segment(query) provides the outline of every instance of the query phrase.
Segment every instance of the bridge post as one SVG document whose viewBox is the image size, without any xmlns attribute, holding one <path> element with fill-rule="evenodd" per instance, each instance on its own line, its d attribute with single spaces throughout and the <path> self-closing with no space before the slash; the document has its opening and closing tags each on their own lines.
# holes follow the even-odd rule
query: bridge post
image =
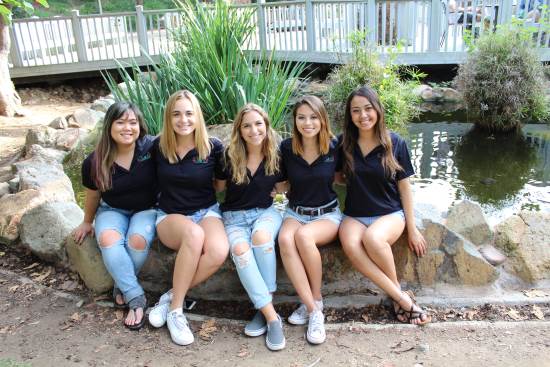
<svg viewBox="0 0 550 367">
<path fill-rule="evenodd" d="M 311 52 L 315 52 L 315 23 L 313 3 L 312 0 L 305 0 L 306 22 L 306 29 L 307 47 L 307 51 Z"/>
<path fill-rule="evenodd" d="M 71 11 L 72 21 L 71 21 L 77 56 L 79 62 L 83 62 L 87 61 L 87 47 L 79 15 L 79 10 L 73 10 Z"/>
<path fill-rule="evenodd" d="M 144 55 L 142 51 L 148 54 L 149 52 L 148 44 L 147 29 L 146 21 L 145 17 L 143 13 L 143 5 L 136 5 L 136 25 L 138 38 L 138 42 L 140 46 L 140 54 Z"/>
<path fill-rule="evenodd" d="M 265 15 L 265 0 L 258 0 L 257 3 L 257 17 L 259 37 L 259 41 L 260 51 L 265 51 L 267 48 L 266 36 L 267 34 L 266 30 Z"/>
<path fill-rule="evenodd" d="M 441 25 L 443 12 L 441 4 L 441 0 L 431 0 L 430 19 L 429 23 L 428 46 L 428 50 L 431 52 L 436 52 L 440 50 Z"/>
</svg>

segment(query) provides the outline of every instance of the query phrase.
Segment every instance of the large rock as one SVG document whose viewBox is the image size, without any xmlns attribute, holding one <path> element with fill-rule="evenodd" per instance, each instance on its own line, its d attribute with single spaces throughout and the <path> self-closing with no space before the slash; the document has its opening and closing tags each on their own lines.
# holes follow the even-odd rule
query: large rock
<svg viewBox="0 0 550 367">
<path fill-rule="evenodd" d="M 456 197 L 456 193 L 457 189 L 451 186 L 450 183 L 440 179 L 428 180 L 425 179 L 421 180 L 412 180 L 412 187 L 414 200 L 415 216 L 418 222 L 418 226 L 421 227 L 423 219 L 428 219 L 433 222 L 443 222 L 445 216 L 453 202 L 453 198 Z M 437 200 L 433 199 L 437 196 Z"/>
<path fill-rule="evenodd" d="M 506 219 L 495 227 L 495 245 L 501 249 L 508 255 L 507 268 L 524 280 L 528 282 L 534 282 L 545 279 L 550 279 L 550 213 L 544 212 L 538 212 L 522 211 L 518 214 Z"/>
<path fill-rule="evenodd" d="M 68 128 L 68 123 L 65 117 L 61 116 L 59 116 L 52 120 L 48 126 L 55 129 L 64 129 Z"/>
<path fill-rule="evenodd" d="M 0 243 L 5 244 L 12 244 L 19 236 L 19 223 L 25 212 L 44 202 L 45 198 L 41 196 L 38 190 L 31 189 L 29 190 L 21 191 L 15 194 L 7 194 L 0 198 Z"/>
<path fill-rule="evenodd" d="M 68 236 L 66 240 L 66 250 L 71 267 L 78 273 L 88 288 L 97 294 L 108 292 L 113 288 L 113 281 L 106 269 L 103 262 L 101 254 L 96 241 L 93 237 L 87 236 L 81 245 L 77 244 L 71 236 Z"/>
<path fill-rule="evenodd" d="M 10 193 L 10 188 L 8 183 L 6 182 L 0 182 L 0 198 L 4 196 L 5 195 Z"/>
<path fill-rule="evenodd" d="M 463 200 L 450 208 L 447 218 L 446 225 L 448 228 L 461 235 L 473 243 L 478 246 L 492 242 L 493 234 L 479 204 L 467 200 Z"/>
<path fill-rule="evenodd" d="M 88 108 L 82 108 L 74 111 L 73 115 L 69 118 L 68 122 L 70 127 L 76 127 L 83 128 L 89 130 L 93 130 L 97 123 L 103 120 L 105 113 Z"/>
<path fill-rule="evenodd" d="M 115 103 L 114 99 L 106 98 L 102 97 L 102 98 L 95 100 L 91 106 L 91 109 L 97 111 L 105 113 L 111 105 Z"/>
<path fill-rule="evenodd" d="M 82 222 L 84 216 L 83 212 L 75 202 L 47 202 L 26 212 L 21 219 L 19 231 L 22 245 L 30 249 L 35 255 L 44 260 L 58 264 L 66 264 L 65 240 L 72 230 Z"/>
<path fill-rule="evenodd" d="M 85 129 L 75 128 L 71 128 L 59 133 L 56 139 L 56 148 L 61 150 L 68 151 L 72 150 L 82 141 L 89 135 L 88 131 Z"/>
<path fill-rule="evenodd" d="M 67 175 L 64 173 L 63 168 L 60 163 L 45 160 L 40 157 L 36 156 L 30 159 L 16 163 L 15 165 L 19 179 L 19 190 L 25 190 L 34 189 L 39 191 L 47 200 L 54 201 L 75 202 L 74 193 L 71 182 Z"/>
<path fill-rule="evenodd" d="M 65 157 L 67 153 L 56 149 L 49 148 L 45 148 L 39 145 L 34 144 L 27 150 L 25 158 L 27 159 L 37 157 L 47 162 L 47 161 L 61 163 Z"/>
<path fill-rule="evenodd" d="M 45 147 L 55 147 L 55 144 L 58 131 L 50 127 L 35 127 L 28 130 L 26 137 L 25 146 L 25 151 L 28 151 L 32 145 L 36 144 Z"/>
<path fill-rule="evenodd" d="M 495 268 L 487 262 L 472 244 L 462 237 L 439 223 L 435 223 L 428 220 L 424 220 L 425 229 L 422 231 L 427 243 L 428 254 L 421 258 L 416 257 L 408 248 L 406 237 L 402 236 L 392 247 L 399 279 L 409 283 L 425 286 L 431 286 L 436 283 L 441 282 L 458 285 L 479 286 L 490 284 L 497 278 L 498 274 Z"/>
</svg>

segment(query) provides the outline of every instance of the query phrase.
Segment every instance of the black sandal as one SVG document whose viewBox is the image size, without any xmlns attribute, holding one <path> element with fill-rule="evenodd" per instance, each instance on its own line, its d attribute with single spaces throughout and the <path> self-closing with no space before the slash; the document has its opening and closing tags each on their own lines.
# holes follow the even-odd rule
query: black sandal
<svg viewBox="0 0 550 367">
<path fill-rule="evenodd" d="M 129 306 L 125 303 L 123 303 L 121 304 L 117 302 L 117 296 L 121 296 L 124 302 L 124 297 L 120 289 L 115 286 L 114 285 L 112 293 L 112 297 L 113 307 L 116 309 L 125 309 Z"/>
<path fill-rule="evenodd" d="M 141 295 L 134 298 L 128 302 L 129 309 L 134 312 L 134 317 L 136 314 L 136 310 L 140 308 L 142 309 L 142 318 L 138 324 L 128 325 L 125 323 L 126 317 L 123 322 L 126 327 L 131 330 L 140 330 L 144 326 L 146 317 L 145 312 L 147 304 L 146 300 L 145 295 Z"/>
<path fill-rule="evenodd" d="M 402 323 L 408 324 L 409 320 L 406 314 L 407 311 L 404 310 L 399 303 L 399 301 L 404 297 L 399 297 L 401 298 L 397 301 L 392 301 L 393 303 L 393 309 L 396 320 Z M 406 293 L 411 299 L 414 303 L 416 301 L 415 296 L 412 290 L 408 290 L 401 293 Z M 400 320 L 399 316 L 404 316 Z"/>
<path fill-rule="evenodd" d="M 407 311 L 402 308 L 404 314 L 407 319 L 408 323 L 419 326 L 424 326 L 432 321 L 432 317 L 424 310 L 417 304 L 416 300 L 412 291 L 407 291 L 402 293 L 409 295 L 411 302 L 411 306 L 409 311 Z M 419 323 L 414 323 L 413 320 L 419 320 Z M 416 306 L 417 310 L 413 310 Z M 401 296 L 400 300 L 403 298 Z"/>
</svg>

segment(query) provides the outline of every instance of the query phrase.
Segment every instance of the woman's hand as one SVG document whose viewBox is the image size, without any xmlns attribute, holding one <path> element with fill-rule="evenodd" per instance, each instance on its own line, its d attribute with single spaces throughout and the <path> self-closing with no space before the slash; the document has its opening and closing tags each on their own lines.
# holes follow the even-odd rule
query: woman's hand
<svg viewBox="0 0 550 367">
<path fill-rule="evenodd" d="M 427 245 L 426 241 L 423 236 L 417 228 L 413 226 L 412 230 L 408 232 L 408 243 L 409 247 L 417 256 L 421 257 L 425 255 L 427 251 Z"/>
<path fill-rule="evenodd" d="M 93 227 L 92 223 L 84 222 L 82 222 L 73 232 L 73 237 L 76 242 L 80 245 L 88 234 L 92 233 L 91 234 L 93 237 Z"/>
</svg>

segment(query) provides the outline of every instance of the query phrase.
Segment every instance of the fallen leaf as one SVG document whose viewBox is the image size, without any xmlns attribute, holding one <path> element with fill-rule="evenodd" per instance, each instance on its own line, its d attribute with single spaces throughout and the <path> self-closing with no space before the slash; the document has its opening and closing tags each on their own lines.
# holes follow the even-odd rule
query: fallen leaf
<svg viewBox="0 0 550 367">
<path fill-rule="evenodd" d="M 124 315 L 123 311 L 121 310 L 116 310 L 115 313 L 116 320 L 122 320 L 122 319 Z"/>
<path fill-rule="evenodd" d="M 19 285 L 14 285 L 16 286 L 13 286 L 9 288 L 8 287 L 8 291 L 13 293 L 16 292 L 19 287 Z"/>
<path fill-rule="evenodd" d="M 3 257 L 5 254 L 5 252 L 1 252 L 0 250 L 0 257 Z"/>
<path fill-rule="evenodd" d="M 514 320 L 519 321 L 523 320 L 523 318 L 515 309 L 511 309 L 505 314 L 507 315 Z"/>
<path fill-rule="evenodd" d="M 199 331 L 199 335 L 202 339 L 207 341 L 211 340 L 212 336 L 211 334 L 217 331 L 217 327 L 215 325 L 215 319 L 211 319 L 206 321 L 201 325 L 201 330 Z"/>
<path fill-rule="evenodd" d="M 237 354 L 238 357 L 242 358 L 246 357 L 250 354 L 246 345 L 242 344 L 240 349 L 238 353 Z"/>
<path fill-rule="evenodd" d="M 73 322 L 79 322 L 81 319 L 80 314 L 79 316 L 78 312 L 76 312 L 70 316 L 70 320 Z"/>
<path fill-rule="evenodd" d="M 545 292 L 541 290 L 535 289 L 531 289 L 529 290 L 524 290 L 523 292 L 526 296 L 531 298 L 540 297 L 545 297 L 549 295 Z"/>
<path fill-rule="evenodd" d="M 41 265 L 37 262 L 33 263 L 30 265 L 22 269 L 25 270 L 29 270 L 34 268 L 38 266 L 39 265 Z"/>
<path fill-rule="evenodd" d="M 36 282 L 40 282 L 44 280 L 45 278 L 49 276 L 52 271 L 50 267 L 48 270 L 37 277 L 33 279 Z"/>
<path fill-rule="evenodd" d="M 474 316 L 476 316 L 478 312 L 477 310 L 469 310 L 464 313 L 465 317 L 469 320 L 473 320 L 474 318 Z"/>
<path fill-rule="evenodd" d="M 540 320 L 544 320 L 544 314 L 541 309 L 537 305 L 533 305 L 533 307 L 532 314 L 538 318 Z"/>
<path fill-rule="evenodd" d="M 9 330 L 9 326 L 4 326 L 6 327 L 0 328 L 0 334 L 4 334 Z"/>
<path fill-rule="evenodd" d="M 369 318 L 367 314 L 362 314 L 361 317 L 364 321 L 366 323 L 370 322 L 369 321 Z"/>
</svg>

